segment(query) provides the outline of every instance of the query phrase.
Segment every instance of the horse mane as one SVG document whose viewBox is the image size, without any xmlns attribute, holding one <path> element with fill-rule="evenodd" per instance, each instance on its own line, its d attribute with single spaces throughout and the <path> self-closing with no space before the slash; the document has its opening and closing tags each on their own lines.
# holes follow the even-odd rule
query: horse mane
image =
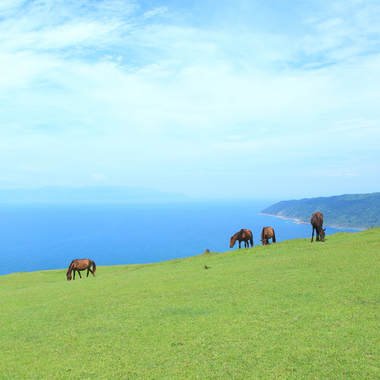
<svg viewBox="0 0 380 380">
<path fill-rule="evenodd" d="M 72 271 L 73 264 L 75 260 L 72 260 L 72 261 L 69 266 L 67 272 L 67 274 Z"/>
<path fill-rule="evenodd" d="M 72 274 L 74 260 L 73 259 L 69 266 L 67 270 L 66 275 L 66 276 L 69 281 L 69 274 L 70 276 L 70 281 L 71 279 L 71 272 Z"/>
</svg>

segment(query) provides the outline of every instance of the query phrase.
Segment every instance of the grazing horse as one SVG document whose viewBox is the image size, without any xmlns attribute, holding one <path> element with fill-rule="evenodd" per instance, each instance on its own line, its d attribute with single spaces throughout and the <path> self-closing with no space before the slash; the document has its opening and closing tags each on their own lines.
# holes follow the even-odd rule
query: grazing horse
<svg viewBox="0 0 380 380">
<path fill-rule="evenodd" d="M 87 268 L 87 278 L 89 274 L 90 271 L 95 277 L 96 267 L 96 266 L 95 262 L 89 259 L 76 259 L 71 262 L 71 263 L 68 268 L 66 275 L 68 282 L 72 279 L 71 273 L 74 271 L 73 279 L 75 280 L 75 272 L 77 271 L 80 277 L 81 279 L 82 277 L 80 271 L 86 270 Z M 91 271 L 91 265 L 93 269 Z"/>
<path fill-rule="evenodd" d="M 263 227 L 262 231 L 261 236 L 262 245 L 266 245 L 269 244 L 268 240 L 271 239 L 274 244 L 276 241 L 274 229 L 271 227 Z"/>
<path fill-rule="evenodd" d="M 253 245 L 253 236 L 251 231 L 247 229 L 241 229 L 241 230 L 233 235 L 230 239 L 230 248 L 232 248 L 237 240 L 239 241 L 239 250 L 241 247 L 241 241 L 244 241 L 244 244 L 245 248 L 249 247 L 249 244 L 250 242 L 252 247 Z"/>
<path fill-rule="evenodd" d="M 312 231 L 311 242 L 313 242 L 314 233 L 314 229 L 316 232 L 316 241 L 320 241 L 324 242 L 325 240 L 325 229 L 322 228 L 323 224 L 323 214 L 319 212 L 313 213 L 310 221 L 312 226 Z"/>
</svg>

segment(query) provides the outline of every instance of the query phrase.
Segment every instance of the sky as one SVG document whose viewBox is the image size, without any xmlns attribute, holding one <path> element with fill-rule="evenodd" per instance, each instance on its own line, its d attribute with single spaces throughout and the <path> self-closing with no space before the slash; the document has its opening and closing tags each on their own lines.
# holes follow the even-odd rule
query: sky
<svg viewBox="0 0 380 380">
<path fill-rule="evenodd" d="M 185 194 L 191 197 L 283 200 L 380 191 L 380 3 L 376 0 L 250 0 L 154 0 L 138 1 L 116 0 L 0 0 L 0 189 L 38 188 L 48 186 L 135 186 Z"/>
</svg>

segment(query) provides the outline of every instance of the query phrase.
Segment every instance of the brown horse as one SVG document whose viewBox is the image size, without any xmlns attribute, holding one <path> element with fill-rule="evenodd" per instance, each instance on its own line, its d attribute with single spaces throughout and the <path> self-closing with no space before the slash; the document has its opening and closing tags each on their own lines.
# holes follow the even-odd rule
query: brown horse
<svg viewBox="0 0 380 380">
<path fill-rule="evenodd" d="M 271 227 L 263 227 L 262 231 L 261 236 L 262 245 L 266 245 L 269 244 L 268 240 L 271 239 L 274 244 L 276 241 L 274 229 Z"/>
<path fill-rule="evenodd" d="M 253 236 L 251 231 L 247 229 L 241 229 L 241 230 L 233 235 L 230 239 L 230 247 L 231 249 L 234 245 L 236 241 L 239 241 L 239 250 L 241 247 L 241 241 L 244 241 L 244 244 L 245 248 L 249 247 L 249 244 L 250 242 L 252 247 L 253 245 Z"/>
<path fill-rule="evenodd" d="M 71 262 L 71 263 L 68 268 L 66 275 L 68 282 L 72 279 L 71 273 L 72 275 L 72 271 L 74 271 L 73 279 L 75 280 L 75 272 L 77 271 L 81 279 L 82 277 L 80 271 L 82 271 L 87 269 L 87 278 L 89 274 L 90 271 L 95 277 L 96 267 L 96 266 L 95 262 L 89 259 L 76 259 Z M 91 271 L 91 265 L 93 269 Z"/>
<path fill-rule="evenodd" d="M 310 221 L 312 226 L 312 233 L 311 242 L 313 242 L 314 233 L 314 229 L 316 232 L 316 241 L 320 241 L 324 242 L 325 240 L 325 229 L 322 228 L 323 224 L 323 214 L 319 212 L 313 213 Z"/>
</svg>

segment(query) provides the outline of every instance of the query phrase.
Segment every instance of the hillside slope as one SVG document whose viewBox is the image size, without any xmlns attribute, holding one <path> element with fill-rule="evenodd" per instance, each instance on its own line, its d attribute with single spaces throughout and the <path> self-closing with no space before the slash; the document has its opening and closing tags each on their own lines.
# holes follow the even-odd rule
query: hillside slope
<svg viewBox="0 0 380 380">
<path fill-rule="evenodd" d="M 69 282 L 65 279 L 65 270 L 13 274 L 0 277 L 0 379 L 50 379 L 266 379 L 380 379 L 380 350 L 378 328 L 380 309 L 380 228 L 357 233 L 328 235 L 325 243 L 310 243 L 309 239 L 300 239 L 222 253 L 211 253 L 185 259 L 147 265 L 98 267 L 96 276 Z"/>
<path fill-rule="evenodd" d="M 324 225 L 357 228 L 371 228 L 380 226 L 380 193 L 347 195 L 328 197 L 324 197 L 296 200 L 282 201 L 271 206 L 263 210 L 262 213 L 265 214 L 299 220 L 301 222 L 309 223 L 312 214 L 317 211 L 324 213 Z"/>
</svg>

